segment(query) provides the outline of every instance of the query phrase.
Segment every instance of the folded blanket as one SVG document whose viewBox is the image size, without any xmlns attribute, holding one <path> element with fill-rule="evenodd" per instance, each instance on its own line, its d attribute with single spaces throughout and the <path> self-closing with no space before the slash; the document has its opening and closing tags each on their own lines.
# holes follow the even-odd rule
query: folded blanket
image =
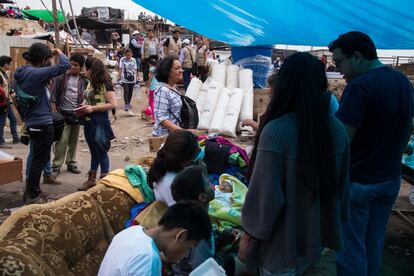
<svg viewBox="0 0 414 276">
<path fill-rule="evenodd" d="M 154 201 L 155 199 L 154 193 L 152 189 L 148 186 L 146 173 L 140 165 L 127 165 L 124 169 L 125 173 L 129 180 L 129 181 L 133 187 L 135 187 L 139 189 L 144 198 L 144 202 L 146 203 L 150 203 Z"/>
<path fill-rule="evenodd" d="M 124 169 L 116 169 L 116 170 L 109 172 L 108 175 L 101 179 L 98 183 L 100 184 L 104 184 L 107 186 L 119 189 L 123 191 L 133 198 L 137 203 L 139 203 L 144 202 L 144 198 L 139 189 L 133 187 L 125 174 Z"/>
<path fill-rule="evenodd" d="M 158 226 L 159 221 L 167 210 L 169 208 L 161 202 L 159 201 L 155 201 L 148 206 L 137 215 L 134 220 L 134 224 L 143 226 L 145 228 L 152 228 Z"/>
</svg>

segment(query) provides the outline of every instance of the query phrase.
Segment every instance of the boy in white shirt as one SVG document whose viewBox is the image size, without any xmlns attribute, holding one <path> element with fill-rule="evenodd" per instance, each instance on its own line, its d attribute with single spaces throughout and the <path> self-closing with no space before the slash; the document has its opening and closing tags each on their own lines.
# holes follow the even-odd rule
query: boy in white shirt
<svg viewBox="0 0 414 276">
<path fill-rule="evenodd" d="M 175 263 L 179 261 L 188 254 L 189 250 L 194 247 L 202 240 L 210 240 L 212 229 L 211 223 L 207 214 L 203 208 L 199 204 L 190 202 L 176 204 L 170 207 L 163 216 L 159 222 L 159 226 L 149 229 L 145 229 L 140 226 L 132 226 L 122 231 L 115 236 L 106 253 L 99 270 L 98 276 L 136 275 L 149 276 L 153 276 L 162 275 L 162 266 L 160 254 L 162 252 L 169 262 Z"/>
</svg>

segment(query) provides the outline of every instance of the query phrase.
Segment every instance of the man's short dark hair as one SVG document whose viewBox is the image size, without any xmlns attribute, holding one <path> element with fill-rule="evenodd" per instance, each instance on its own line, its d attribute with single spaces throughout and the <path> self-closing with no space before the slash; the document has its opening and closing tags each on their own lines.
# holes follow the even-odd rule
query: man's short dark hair
<svg viewBox="0 0 414 276">
<path fill-rule="evenodd" d="M 153 29 L 151 29 L 147 31 L 147 33 L 151 32 L 155 33 L 155 30 Z"/>
<path fill-rule="evenodd" d="M 360 32 L 356 31 L 352 31 L 341 35 L 335 40 L 329 44 L 329 51 L 333 52 L 333 50 L 337 48 L 341 49 L 343 54 L 349 57 L 356 51 L 360 52 L 363 57 L 368 60 L 374 60 L 378 58 L 375 45 L 371 38 L 367 34 Z"/>
<path fill-rule="evenodd" d="M 8 56 L 1 56 L 0 59 L 0 67 L 2 67 L 7 64 L 10 64 L 12 62 L 12 58 Z"/>
<path fill-rule="evenodd" d="M 72 61 L 77 63 L 81 66 L 79 67 L 83 67 L 85 63 L 85 57 L 82 55 L 78 53 L 75 53 L 70 56 L 70 61 Z"/>
<path fill-rule="evenodd" d="M 187 240 L 191 241 L 195 241 L 208 240 L 211 238 L 212 226 L 208 214 L 203 207 L 199 203 L 195 202 L 185 202 L 181 203 L 178 203 L 169 207 L 159 222 L 159 225 L 163 227 L 166 231 L 178 228 L 182 228 L 188 230 Z"/>
<path fill-rule="evenodd" d="M 168 80 L 174 61 L 179 59 L 175 56 L 167 56 L 158 63 L 156 70 L 156 79 L 160 82 L 168 83 Z"/>
<path fill-rule="evenodd" d="M 180 33 L 180 31 L 176 29 L 177 30 L 173 30 L 172 32 L 173 34 Z"/>
<path fill-rule="evenodd" d="M 194 200 L 198 200 L 200 194 L 205 192 L 205 185 L 206 177 L 203 168 L 200 166 L 189 166 L 176 175 L 171 185 L 172 196 L 175 201 L 178 202 Z"/>
</svg>

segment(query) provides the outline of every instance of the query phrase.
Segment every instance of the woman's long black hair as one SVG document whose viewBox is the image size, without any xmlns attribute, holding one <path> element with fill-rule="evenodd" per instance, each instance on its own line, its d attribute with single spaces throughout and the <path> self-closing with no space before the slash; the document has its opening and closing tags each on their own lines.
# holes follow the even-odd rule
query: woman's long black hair
<svg viewBox="0 0 414 276">
<path fill-rule="evenodd" d="M 157 156 L 151 165 L 147 178 L 149 186 L 153 188 L 153 184 L 161 180 L 167 172 L 179 172 L 192 162 L 200 150 L 200 148 L 196 137 L 192 132 L 185 130 L 175 130 L 169 134 L 163 147 L 157 152 Z"/>
<path fill-rule="evenodd" d="M 261 134 L 266 125 L 271 121 L 287 114 L 292 113 L 296 114 L 296 118 L 298 133 L 298 162 L 297 166 L 299 175 L 303 177 L 304 183 L 316 194 L 320 194 L 322 202 L 330 196 L 332 192 L 338 185 L 334 144 L 333 137 L 330 127 L 330 95 L 327 91 L 327 80 L 323 65 L 317 58 L 307 53 L 296 53 L 285 60 L 278 74 L 277 80 L 273 83 L 272 88 L 273 92 L 271 100 L 260 124 L 257 134 L 250 164 L 250 177 L 253 172 L 255 164 L 258 146 Z"/>
</svg>

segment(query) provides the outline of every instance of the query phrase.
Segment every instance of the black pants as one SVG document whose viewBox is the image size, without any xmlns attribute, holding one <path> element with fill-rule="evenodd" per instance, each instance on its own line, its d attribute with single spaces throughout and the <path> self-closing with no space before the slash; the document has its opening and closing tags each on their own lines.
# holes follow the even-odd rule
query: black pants
<svg viewBox="0 0 414 276">
<path fill-rule="evenodd" d="M 133 92 L 134 87 L 135 83 L 123 83 L 124 95 L 124 100 L 125 104 L 130 104 L 132 98 Z"/>
<path fill-rule="evenodd" d="M 157 61 L 158 57 L 155 55 L 151 55 L 153 56 L 149 56 L 147 59 L 146 58 L 142 64 L 143 72 L 143 78 L 144 82 L 148 82 L 149 78 L 149 70 L 150 66 L 149 64 L 149 60 L 152 60 Z"/>
<path fill-rule="evenodd" d="M 47 163 L 50 160 L 51 148 L 53 141 L 54 132 L 53 125 L 47 125 L 45 126 L 40 126 L 32 127 L 28 128 L 28 132 L 30 139 L 30 143 L 32 147 L 33 151 L 33 155 L 32 164 L 29 171 L 29 176 L 27 182 L 26 191 L 26 195 L 30 198 L 38 197 L 41 191 L 40 188 L 40 180 L 43 168 Z"/>
</svg>

